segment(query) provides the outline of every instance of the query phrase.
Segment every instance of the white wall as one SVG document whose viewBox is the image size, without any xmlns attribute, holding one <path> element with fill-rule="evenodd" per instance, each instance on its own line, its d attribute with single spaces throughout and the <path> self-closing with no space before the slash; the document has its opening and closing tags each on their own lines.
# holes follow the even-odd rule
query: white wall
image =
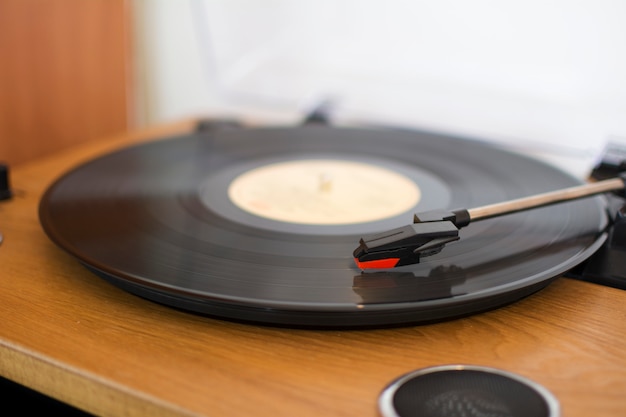
<svg viewBox="0 0 626 417">
<path fill-rule="evenodd" d="M 598 150 L 608 138 L 626 138 L 626 0 L 529 0 L 523 1 L 469 0 L 300 0 L 186 0 L 138 0 L 137 5 L 145 122 L 152 123 L 219 111 L 288 122 L 297 121 L 311 102 L 328 96 L 336 100 L 339 122 L 372 121 L 438 129 L 542 151 L 558 148 L 562 155 L 588 155 Z"/>
</svg>

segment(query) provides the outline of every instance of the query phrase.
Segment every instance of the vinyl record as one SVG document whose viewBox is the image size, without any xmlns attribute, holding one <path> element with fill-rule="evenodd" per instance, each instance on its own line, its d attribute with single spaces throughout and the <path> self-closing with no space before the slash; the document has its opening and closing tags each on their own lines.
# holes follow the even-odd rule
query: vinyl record
<svg viewBox="0 0 626 417">
<path fill-rule="evenodd" d="M 594 197 L 472 223 L 460 231 L 460 240 L 418 264 L 388 270 L 360 271 L 351 256 L 361 236 L 409 224 L 415 212 L 439 208 L 469 208 L 576 185 L 579 181 L 549 165 L 475 141 L 424 132 L 378 129 L 359 129 L 309 125 L 301 127 L 215 130 L 168 138 L 124 149 L 79 166 L 56 181 L 40 200 L 40 219 L 45 232 L 57 244 L 99 276 L 136 295 L 172 307 L 223 318 L 286 326 L 351 327 L 415 324 L 457 317 L 501 306 L 531 294 L 591 255 L 605 241 L 607 221 L 604 197 Z"/>
</svg>

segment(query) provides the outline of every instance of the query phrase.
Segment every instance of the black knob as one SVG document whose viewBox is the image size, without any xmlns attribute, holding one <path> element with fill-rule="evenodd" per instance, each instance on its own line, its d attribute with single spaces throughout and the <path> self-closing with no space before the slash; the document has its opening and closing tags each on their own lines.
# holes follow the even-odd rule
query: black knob
<svg viewBox="0 0 626 417">
<path fill-rule="evenodd" d="M 0 163 L 0 200 L 5 200 L 11 198 L 13 194 L 10 188 L 9 174 L 9 170 L 7 165 L 3 163 Z"/>
</svg>

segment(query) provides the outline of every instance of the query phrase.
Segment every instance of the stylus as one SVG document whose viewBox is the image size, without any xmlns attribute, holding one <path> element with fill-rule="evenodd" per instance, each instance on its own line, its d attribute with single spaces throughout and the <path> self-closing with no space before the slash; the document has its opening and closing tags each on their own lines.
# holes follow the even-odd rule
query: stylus
<svg viewBox="0 0 626 417">
<path fill-rule="evenodd" d="M 352 253 L 358 267 L 363 270 L 370 269 L 383 269 L 419 263 L 421 258 L 439 253 L 447 243 L 459 240 L 459 229 L 466 226 L 472 222 L 541 207 L 588 197 L 609 192 L 623 191 L 626 185 L 626 173 L 619 177 L 544 193 L 469 209 L 435 210 L 415 214 L 412 224 L 377 234 L 362 237 L 357 248 Z"/>
</svg>

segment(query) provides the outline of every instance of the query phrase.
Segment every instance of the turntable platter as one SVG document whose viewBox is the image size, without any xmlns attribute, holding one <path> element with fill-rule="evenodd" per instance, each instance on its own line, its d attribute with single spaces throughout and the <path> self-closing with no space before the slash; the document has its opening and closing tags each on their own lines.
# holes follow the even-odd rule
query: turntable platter
<svg viewBox="0 0 626 417">
<path fill-rule="evenodd" d="M 387 270 L 362 272 L 355 267 L 351 254 L 361 235 L 395 228 L 410 223 L 414 212 L 440 208 L 474 207 L 580 184 L 578 180 L 544 163 L 471 140 L 424 132 L 377 129 L 356 129 L 314 125 L 291 128 L 229 129 L 193 133 L 127 148 L 78 166 L 53 183 L 40 201 L 40 221 L 50 239 L 102 278 L 138 296 L 176 308 L 223 318 L 275 325 L 327 327 L 352 327 L 414 324 L 452 318 L 498 307 L 533 293 L 589 257 L 604 242 L 607 223 L 604 197 L 595 197 L 486 220 L 460 230 L 461 240 L 423 263 Z"/>
</svg>

